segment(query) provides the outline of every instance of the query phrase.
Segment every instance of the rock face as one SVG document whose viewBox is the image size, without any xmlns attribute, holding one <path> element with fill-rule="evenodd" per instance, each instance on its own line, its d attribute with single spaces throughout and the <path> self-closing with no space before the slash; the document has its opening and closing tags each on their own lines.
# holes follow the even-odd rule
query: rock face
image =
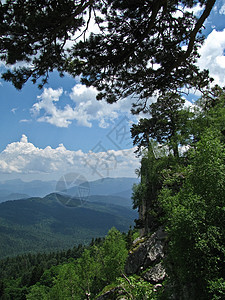
<svg viewBox="0 0 225 300">
<path fill-rule="evenodd" d="M 166 275 L 166 273 L 162 263 L 160 262 L 150 269 L 150 270 L 143 274 L 143 276 L 142 276 L 145 280 L 155 284 L 163 281 Z"/>
<path fill-rule="evenodd" d="M 134 246 L 129 256 L 125 267 L 125 271 L 127 275 L 136 274 L 141 274 L 144 279 L 153 283 L 157 283 L 163 281 L 166 275 L 165 269 L 162 264 L 162 261 L 165 255 L 165 249 L 166 235 L 161 226 L 159 229 L 148 238 L 140 239 L 134 241 Z"/>
<path fill-rule="evenodd" d="M 165 256 L 166 235 L 162 227 L 154 233 L 149 237 L 138 238 L 138 239 L 134 241 L 132 249 L 129 255 L 126 263 L 125 270 L 126 275 L 131 275 L 135 274 L 140 276 L 144 280 L 149 282 L 154 285 L 154 290 L 156 291 L 163 286 L 161 284 L 166 277 L 166 272 L 162 262 Z M 124 290 L 119 286 L 109 290 L 95 300 L 102 300 L 131 299 L 126 297 L 124 299 L 123 296 Z"/>
</svg>

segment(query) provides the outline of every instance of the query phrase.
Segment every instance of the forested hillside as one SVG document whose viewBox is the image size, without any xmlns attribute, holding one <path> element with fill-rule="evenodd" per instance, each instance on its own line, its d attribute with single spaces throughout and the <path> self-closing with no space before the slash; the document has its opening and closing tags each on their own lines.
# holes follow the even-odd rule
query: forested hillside
<svg viewBox="0 0 225 300">
<path fill-rule="evenodd" d="M 93 199 L 95 202 L 86 201 L 82 204 L 80 199 L 54 193 L 41 198 L 31 198 L 22 200 L 8 201 L 0 204 L 0 231 L 1 235 L 0 252 L 0 258 L 28 252 L 47 251 L 61 249 L 65 249 L 80 244 L 87 244 L 92 238 L 104 236 L 113 225 L 118 229 L 125 232 L 133 225 L 134 220 L 137 216 L 137 212 L 128 207 L 116 205 L 112 202 L 117 200 L 117 205 L 122 198 L 118 197 L 113 197 L 110 202 L 110 196 L 104 202 L 104 196 L 100 196 L 98 204 L 98 195 Z M 69 201 L 70 205 L 66 205 Z"/>
</svg>

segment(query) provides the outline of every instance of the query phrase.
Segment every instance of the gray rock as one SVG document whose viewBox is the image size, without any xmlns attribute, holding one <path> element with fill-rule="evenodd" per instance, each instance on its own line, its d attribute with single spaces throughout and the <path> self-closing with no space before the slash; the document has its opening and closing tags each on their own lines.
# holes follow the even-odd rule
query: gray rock
<svg viewBox="0 0 225 300">
<path fill-rule="evenodd" d="M 144 273 L 142 277 L 147 281 L 148 281 L 154 284 L 161 282 L 165 279 L 166 273 L 165 268 L 164 268 L 162 263 L 161 262 L 157 264 L 148 271 L 145 273 Z"/>
<path fill-rule="evenodd" d="M 166 235 L 162 228 L 160 227 L 159 229 L 148 238 L 142 241 L 143 240 L 136 241 L 137 246 L 134 245 L 134 249 L 132 253 L 131 252 L 127 260 L 125 268 L 125 271 L 128 275 L 136 273 L 136 274 L 139 273 L 149 267 L 154 265 L 159 262 L 164 258 L 164 250 Z"/>
</svg>

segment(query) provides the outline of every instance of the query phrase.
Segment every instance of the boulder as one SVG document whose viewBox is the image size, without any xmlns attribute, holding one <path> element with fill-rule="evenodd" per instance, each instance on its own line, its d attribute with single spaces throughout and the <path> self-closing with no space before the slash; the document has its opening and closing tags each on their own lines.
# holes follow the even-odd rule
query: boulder
<svg viewBox="0 0 225 300">
<path fill-rule="evenodd" d="M 161 282 L 165 279 L 166 275 L 166 273 L 165 268 L 164 268 L 162 263 L 160 262 L 154 266 L 148 271 L 141 276 L 147 281 L 151 282 L 153 284 L 157 284 Z"/>
<path fill-rule="evenodd" d="M 126 263 L 125 270 L 126 274 L 130 275 L 133 274 L 140 274 L 144 270 L 152 266 L 153 267 L 163 259 L 165 255 L 164 251 L 166 238 L 166 235 L 162 227 L 161 227 L 148 238 L 137 240 L 134 242 L 133 249 L 130 254 L 128 258 Z"/>
</svg>

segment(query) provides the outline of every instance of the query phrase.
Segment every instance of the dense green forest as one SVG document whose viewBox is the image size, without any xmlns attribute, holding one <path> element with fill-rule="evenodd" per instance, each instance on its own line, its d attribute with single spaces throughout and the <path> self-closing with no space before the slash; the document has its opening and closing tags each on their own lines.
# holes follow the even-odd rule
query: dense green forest
<svg viewBox="0 0 225 300">
<path fill-rule="evenodd" d="M 91 297 L 98 294 L 103 288 L 106 285 L 113 282 L 123 271 L 125 262 L 128 252 L 127 248 L 131 241 L 133 233 L 131 230 L 129 235 L 122 234 L 113 227 L 104 239 L 98 238 L 93 240 L 89 246 L 78 245 L 66 251 L 54 252 L 50 253 L 26 254 L 12 258 L 8 258 L 0 261 L 0 299 L 67 299 L 84 299 L 86 294 L 90 294 Z"/>
<path fill-rule="evenodd" d="M 126 205 L 128 201 L 120 197 L 112 196 L 96 196 L 90 197 L 90 201 L 86 201 L 81 205 L 80 199 L 74 198 L 67 195 L 61 195 L 56 193 L 52 193 L 42 198 L 36 197 L 0 203 L 0 232 L 1 236 L 0 251 L 0 258 L 17 255 L 17 254 L 52 251 L 69 248 L 76 244 L 88 244 L 93 238 L 105 236 L 110 228 L 114 226 L 119 230 L 126 231 L 134 224 L 134 220 L 137 216 L 137 212 L 128 207 L 114 204 L 114 202 Z M 62 203 L 70 203 L 65 205 Z"/>
</svg>

